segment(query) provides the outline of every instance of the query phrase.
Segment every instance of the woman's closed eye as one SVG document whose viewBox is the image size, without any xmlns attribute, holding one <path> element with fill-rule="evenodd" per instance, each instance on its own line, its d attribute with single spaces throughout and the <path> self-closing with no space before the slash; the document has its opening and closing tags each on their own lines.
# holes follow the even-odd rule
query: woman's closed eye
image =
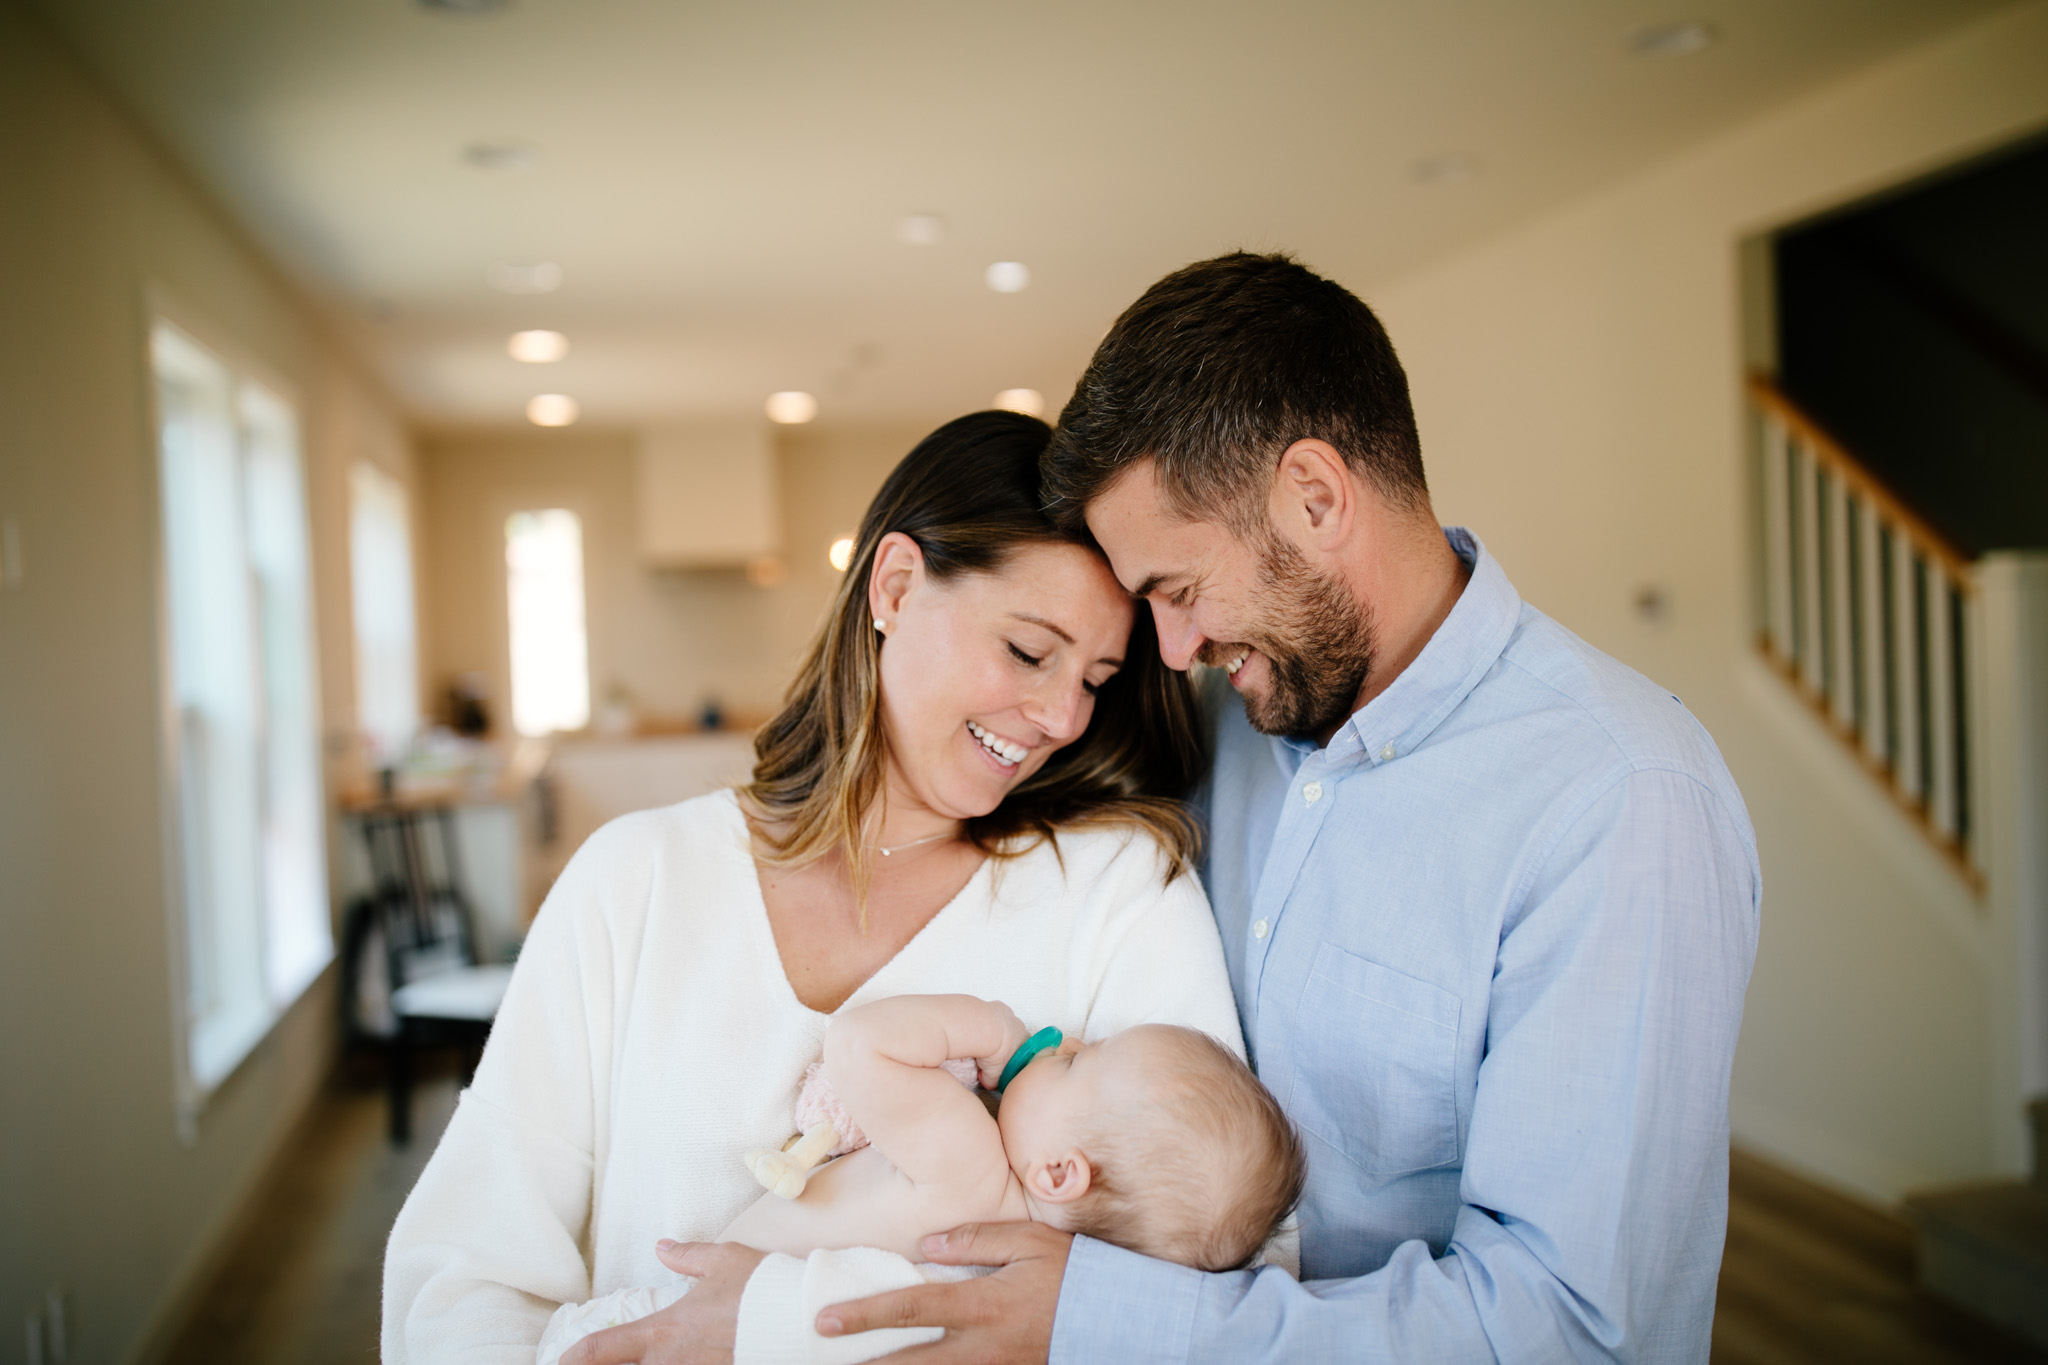
<svg viewBox="0 0 2048 1365">
<path fill-rule="evenodd" d="M 1045 659 L 1043 655 L 1032 655 L 1013 642 L 1006 642 L 1006 646 L 1010 654 L 1022 665 L 1034 669 L 1044 667 Z M 1091 696 L 1097 695 L 1103 683 L 1085 679 L 1082 683 L 1083 690 Z"/>
</svg>

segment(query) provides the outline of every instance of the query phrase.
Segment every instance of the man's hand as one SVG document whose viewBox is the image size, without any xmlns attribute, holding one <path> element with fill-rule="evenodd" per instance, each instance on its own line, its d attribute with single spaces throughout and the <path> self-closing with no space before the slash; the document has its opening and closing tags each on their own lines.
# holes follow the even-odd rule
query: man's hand
<svg viewBox="0 0 2048 1365">
<path fill-rule="evenodd" d="M 732 1360 L 741 1293 L 765 1253 L 734 1243 L 680 1243 L 664 1241 L 657 1245 L 657 1256 L 665 1266 L 696 1281 L 682 1299 L 656 1314 L 587 1336 L 564 1354 L 561 1365 L 728 1365 Z"/>
<path fill-rule="evenodd" d="M 1048 1359 L 1054 1318 L 1072 1235 L 1032 1221 L 970 1224 L 924 1240 L 924 1254 L 938 1264 L 1002 1266 L 992 1275 L 957 1283 L 918 1286 L 827 1307 L 818 1315 L 816 1331 L 830 1337 L 889 1327 L 940 1326 L 947 1332 L 939 1342 L 912 1347 L 885 1358 L 901 1365 L 934 1365 L 971 1361 L 988 1365 L 1040 1365 Z"/>
</svg>

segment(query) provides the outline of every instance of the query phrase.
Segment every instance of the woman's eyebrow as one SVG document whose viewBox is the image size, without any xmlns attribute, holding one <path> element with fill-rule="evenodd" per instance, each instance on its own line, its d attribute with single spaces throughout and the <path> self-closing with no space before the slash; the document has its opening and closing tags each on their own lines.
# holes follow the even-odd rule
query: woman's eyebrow
<svg viewBox="0 0 2048 1365">
<path fill-rule="evenodd" d="M 1077 642 L 1066 630 L 1046 619 L 1032 614 L 1020 612 L 1012 612 L 1007 614 L 1013 619 L 1040 627 L 1049 631 L 1070 646 Z M 1124 663 L 1123 658 L 1111 658 L 1105 657 L 1095 661 L 1121 670 Z"/>
<path fill-rule="evenodd" d="M 1012 612 L 1008 614 L 1014 619 L 1046 629 L 1067 644 L 1072 645 L 1076 643 L 1074 637 L 1061 627 L 1039 616 L 1020 612 Z"/>
</svg>

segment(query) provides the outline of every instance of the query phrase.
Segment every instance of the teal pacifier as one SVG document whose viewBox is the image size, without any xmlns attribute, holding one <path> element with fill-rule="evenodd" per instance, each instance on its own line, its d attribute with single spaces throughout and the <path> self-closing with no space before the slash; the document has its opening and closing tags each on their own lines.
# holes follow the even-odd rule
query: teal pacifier
<svg viewBox="0 0 2048 1365">
<path fill-rule="evenodd" d="M 1063 1041 L 1063 1033 L 1058 1027 L 1048 1026 L 1032 1034 L 1015 1052 L 1004 1068 L 994 1089 L 999 1095 L 1022 1069 L 1040 1053 L 1048 1049 L 1058 1047 Z"/>
</svg>

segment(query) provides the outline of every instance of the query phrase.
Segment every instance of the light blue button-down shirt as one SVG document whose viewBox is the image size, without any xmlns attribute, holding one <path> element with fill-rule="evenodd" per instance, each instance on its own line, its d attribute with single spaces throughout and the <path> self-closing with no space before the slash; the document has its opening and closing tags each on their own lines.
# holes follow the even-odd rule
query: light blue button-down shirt
<svg viewBox="0 0 2048 1365">
<path fill-rule="evenodd" d="M 1254 1066 L 1300 1129 L 1310 1157 L 1302 1220 L 1302 1283 L 1275 1269 L 1209 1275 L 1080 1237 L 1073 1245 L 1055 1323 L 1053 1362 L 1706 1360 L 1726 1220 L 1729 1073 L 1757 937 L 1760 877 L 1745 806 L 1710 737 L 1674 697 L 1528 607 L 1475 537 L 1455 527 L 1445 533 L 1473 571 L 1459 602 L 1416 660 L 1324 746 L 1255 734 L 1226 688 L 1216 710 L 1207 877 Z"/>
</svg>

